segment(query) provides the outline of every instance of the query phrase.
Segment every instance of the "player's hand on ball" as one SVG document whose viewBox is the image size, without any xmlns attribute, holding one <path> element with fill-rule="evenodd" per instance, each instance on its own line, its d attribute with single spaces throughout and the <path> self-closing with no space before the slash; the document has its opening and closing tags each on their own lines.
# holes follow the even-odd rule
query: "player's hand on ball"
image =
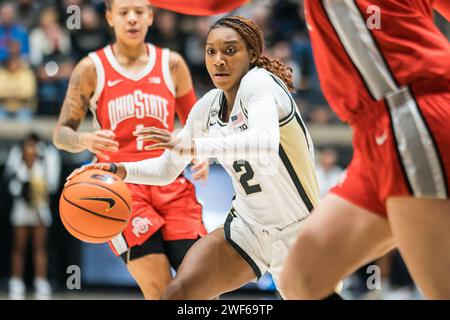
<svg viewBox="0 0 450 320">
<path fill-rule="evenodd" d="M 195 152 L 195 146 L 193 142 L 189 143 L 184 142 L 174 134 L 166 130 L 161 129 L 154 127 L 147 127 L 145 128 L 139 129 L 133 132 L 133 135 L 137 136 L 137 140 L 144 142 L 151 141 L 156 143 L 144 147 L 145 150 L 165 149 L 174 151 L 182 155 L 189 155 L 194 156 Z"/>
<path fill-rule="evenodd" d="M 112 172 L 119 177 L 119 178 L 124 179 L 126 175 L 126 171 L 124 166 L 120 163 L 114 163 L 116 164 L 108 163 L 94 163 L 86 165 L 85 165 L 80 168 L 73 171 L 66 179 L 66 181 L 65 186 L 70 183 L 70 180 L 74 178 L 76 176 L 88 170 L 95 169 L 103 170 L 105 171 Z M 112 169 L 113 165 L 117 166 L 116 167 L 116 173 L 115 171 L 114 173 Z"/>
<path fill-rule="evenodd" d="M 119 143 L 115 139 L 115 135 L 113 131 L 107 130 L 100 130 L 90 133 L 85 133 L 81 136 L 82 142 L 86 149 L 104 159 L 108 160 L 111 158 L 104 153 L 105 151 L 112 152 L 118 152 Z"/>
<path fill-rule="evenodd" d="M 207 161 L 202 161 L 194 160 L 193 162 L 194 164 L 191 169 L 193 173 L 193 176 L 194 180 L 201 180 L 205 182 L 207 181 L 209 173 L 209 162 Z"/>
</svg>

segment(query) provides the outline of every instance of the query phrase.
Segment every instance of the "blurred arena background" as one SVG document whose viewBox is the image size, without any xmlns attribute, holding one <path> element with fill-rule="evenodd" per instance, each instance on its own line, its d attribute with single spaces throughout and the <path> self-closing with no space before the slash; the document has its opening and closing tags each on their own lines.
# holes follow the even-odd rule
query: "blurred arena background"
<svg viewBox="0 0 450 320">
<path fill-rule="evenodd" d="M 17 0 L 13 2 L 0 1 L 0 173 L 2 177 L 11 149 L 30 133 L 35 132 L 49 143 L 42 148 L 43 155 L 52 153 L 50 140 L 73 67 L 82 57 L 112 41 L 112 35 L 105 22 L 103 0 Z M 284 61 L 293 69 L 296 92 L 295 97 L 312 135 L 317 153 L 316 159 L 322 195 L 337 181 L 352 155 L 350 130 L 336 118 L 321 93 L 300 0 L 254 0 L 247 5 L 234 12 L 251 18 L 264 30 L 266 38 L 266 54 Z M 115 258 L 107 245 L 92 245 L 80 242 L 67 233 L 59 220 L 58 205 L 59 194 L 66 176 L 74 169 L 91 160 L 92 155 L 87 152 L 79 154 L 57 152 L 56 161 L 60 163 L 59 181 L 51 198 L 53 223 L 49 229 L 48 246 L 48 276 L 55 299 L 140 299 L 139 290 L 121 260 Z M 203 63 L 203 44 L 210 25 L 219 17 L 191 17 L 158 10 L 154 24 L 150 29 L 148 41 L 181 52 L 191 69 L 198 98 L 213 87 Z M 344 281 L 343 295 L 351 299 L 421 299 L 420 295 L 415 288 L 399 255 L 394 252 L 375 263 L 381 268 L 382 289 L 368 290 L 367 283 L 370 274 L 365 267 Z M 204 207 L 204 220 L 209 231 L 223 223 L 233 194 L 230 179 L 220 166 L 213 165 L 208 183 L 196 183 L 199 198 Z M 8 283 L 11 273 L 12 227 L 10 221 L 12 198 L 7 180 L 1 179 L 0 190 L 0 299 L 8 299 Z M 256 284 L 252 283 L 222 298 L 240 299 L 279 299 L 270 276 L 266 275 Z M 29 293 L 26 298 L 33 299 L 33 248 L 31 242 L 26 252 L 25 279 Z M 68 289 L 67 284 L 69 266 L 79 266 L 81 273 L 81 289 Z M 450 37 L 450 26 L 440 17 L 436 15 L 436 24 Z M 89 118 L 83 125 L 81 130 L 91 130 Z M 76 24 L 78 11 L 80 25 Z"/>
</svg>

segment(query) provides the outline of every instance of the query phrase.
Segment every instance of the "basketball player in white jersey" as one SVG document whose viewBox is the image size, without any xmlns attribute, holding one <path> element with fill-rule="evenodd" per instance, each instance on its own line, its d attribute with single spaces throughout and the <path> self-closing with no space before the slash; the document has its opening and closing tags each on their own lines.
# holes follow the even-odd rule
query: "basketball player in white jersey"
<svg viewBox="0 0 450 320">
<path fill-rule="evenodd" d="M 263 47 L 262 32 L 256 24 L 246 18 L 235 16 L 223 18 L 214 24 L 209 33 L 206 46 L 206 67 L 217 89 L 212 90 L 196 103 L 183 130 L 176 136 L 167 131 L 156 128 L 145 128 L 134 132 L 141 141 L 157 141 L 147 149 L 163 148 L 167 150 L 161 157 L 136 162 L 90 165 L 75 171 L 68 179 L 82 171 L 94 167 L 115 172 L 127 182 L 157 185 L 164 185 L 172 182 L 194 157 L 206 159 L 217 158 L 232 178 L 236 195 L 232 203 L 232 207 L 224 225 L 201 239 L 189 250 L 176 277 L 162 295 L 162 299 L 209 299 L 238 288 L 245 284 L 258 278 L 267 271 L 271 273 L 276 283 L 285 256 L 301 228 L 304 220 L 318 203 L 319 193 L 314 169 L 313 146 L 293 98 L 288 91 L 292 88 L 291 70 L 277 60 L 271 60 L 262 55 Z"/>
</svg>

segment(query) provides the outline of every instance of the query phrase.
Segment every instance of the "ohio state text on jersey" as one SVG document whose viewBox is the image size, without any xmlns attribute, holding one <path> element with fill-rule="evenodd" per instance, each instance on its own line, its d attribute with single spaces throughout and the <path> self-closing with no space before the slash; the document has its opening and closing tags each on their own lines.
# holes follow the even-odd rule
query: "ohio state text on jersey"
<svg viewBox="0 0 450 320">
<path fill-rule="evenodd" d="M 144 150 L 144 147 L 153 142 L 138 142 L 132 133 L 139 128 L 148 127 L 156 127 L 173 132 L 175 111 L 175 88 L 169 71 L 169 50 L 159 48 L 151 44 L 147 44 L 149 58 L 146 66 L 138 73 L 130 72 L 119 64 L 114 55 L 112 46 L 108 46 L 88 55 L 94 61 L 97 75 L 97 83 L 96 90 L 90 102 L 90 109 L 94 117 L 93 122 L 96 129 L 112 130 L 115 134 L 119 145 L 119 152 L 104 152 L 112 159 L 108 161 L 136 161 L 147 158 L 160 156 L 164 150 Z"/>
</svg>

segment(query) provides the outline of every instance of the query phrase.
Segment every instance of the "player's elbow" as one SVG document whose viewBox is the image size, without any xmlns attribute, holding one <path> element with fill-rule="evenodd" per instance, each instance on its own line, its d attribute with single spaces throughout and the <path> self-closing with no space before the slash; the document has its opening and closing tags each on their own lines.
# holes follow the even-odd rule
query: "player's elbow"
<svg viewBox="0 0 450 320">
<path fill-rule="evenodd" d="M 52 140 L 53 145 L 58 149 L 61 150 L 63 149 L 63 147 L 60 141 L 59 136 L 59 130 L 55 129 L 53 133 Z"/>
<path fill-rule="evenodd" d="M 62 131 L 63 127 L 58 123 L 56 127 L 54 128 L 52 138 L 52 142 L 55 147 L 59 150 L 64 150 L 66 146 L 64 145 L 61 136 L 62 138 Z"/>
</svg>

